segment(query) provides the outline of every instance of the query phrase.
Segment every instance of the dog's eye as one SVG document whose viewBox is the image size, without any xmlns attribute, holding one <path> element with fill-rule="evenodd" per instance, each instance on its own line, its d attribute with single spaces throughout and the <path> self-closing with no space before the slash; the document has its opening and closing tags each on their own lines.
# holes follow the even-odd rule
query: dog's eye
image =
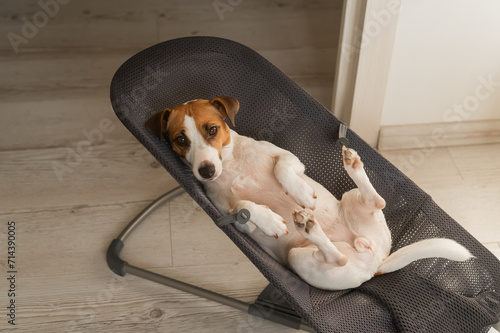
<svg viewBox="0 0 500 333">
<path fill-rule="evenodd" d="M 187 145 L 187 140 L 185 136 L 179 136 L 175 138 L 175 142 L 180 146 L 184 146 Z"/>
<path fill-rule="evenodd" d="M 217 126 L 213 126 L 208 129 L 208 133 L 210 136 L 214 136 L 216 135 L 218 131 L 218 127 Z"/>
</svg>

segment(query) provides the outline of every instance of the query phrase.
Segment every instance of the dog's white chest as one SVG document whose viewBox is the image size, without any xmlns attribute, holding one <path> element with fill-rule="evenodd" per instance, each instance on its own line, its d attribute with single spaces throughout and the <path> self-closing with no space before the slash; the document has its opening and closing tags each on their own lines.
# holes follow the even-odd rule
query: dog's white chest
<svg viewBox="0 0 500 333">
<path fill-rule="evenodd" d="M 262 183 L 255 174 L 246 175 L 244 174 L 240 174 L 234 178 L 231 185 L 231 189 L 233 193 L 241 195 L 247 192 L 261 191 L 265 189 L 264 188 Z"/>
<path fill-rule="evenodd" d="M 255 141 L 251 139 L 243 137 L 235 137 L 235 143 L 231 159 L 223 160 L 223 173 L 216 181 L 218 184 L 219 188 L 229 189 L 235 198 L 241 199 L 252 200 L 258 202 L 263 202 L 264 198 L 267 200 L 273 200 L 267 197 L 271 193 L 275 193 L 284 192 L 281 187 L 274 174 L 275 159 Z"/>
<path fill-rule="evenodd" d="M 260 162 L 255 163 L 255 159 L 246 162 L 242 161 L 235 161 L 232 165 L 231 169 L 227 170 L 230 184 L 228 184 L 232 191 L 236 196 L 243 197 L 250 195 L 277 190 L 276 187 L 278 184 L 272 171 L 272 160 L 270 159 L 266 160 L 262 158 L 259 158 Z"/>
</svg>

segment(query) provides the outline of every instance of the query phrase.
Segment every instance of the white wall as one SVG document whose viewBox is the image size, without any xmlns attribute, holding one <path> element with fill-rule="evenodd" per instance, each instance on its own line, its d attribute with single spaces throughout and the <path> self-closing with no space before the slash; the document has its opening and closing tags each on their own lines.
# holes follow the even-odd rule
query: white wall
<svg viewBox="0 0 500 333">
<path fill-rule="evenodd" d="M 397 125 L 469 120 L 500 119 L 500 0 L 402 0 L 402 8 L 399 16 L 384 104 L 381 125 Z"/>
</svg>

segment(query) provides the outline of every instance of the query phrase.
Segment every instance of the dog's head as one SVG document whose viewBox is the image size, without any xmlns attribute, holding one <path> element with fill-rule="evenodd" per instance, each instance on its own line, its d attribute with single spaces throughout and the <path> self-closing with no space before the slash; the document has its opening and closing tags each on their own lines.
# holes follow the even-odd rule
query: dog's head
<svg viewBox="0 0 500 333">
<path fill-rule="evenodd" d="M 171 109 L 167 109 L 155 115 L 147 121 L 146 126 L 149 131 L 161 139 L 165 133 L 175 153 L 190 165 L 196 178 L 201 181 L 215 180 L 222 172 L 222 148 L 230 144 L 231 140 L 229 128 L 225 122 L 227 116 L 234 127 L 234 119 L 239 107 L 238 99 L 223 96 L 214 98 L 210 101 L 200 99 L 187 102 Z"/>
</svg>

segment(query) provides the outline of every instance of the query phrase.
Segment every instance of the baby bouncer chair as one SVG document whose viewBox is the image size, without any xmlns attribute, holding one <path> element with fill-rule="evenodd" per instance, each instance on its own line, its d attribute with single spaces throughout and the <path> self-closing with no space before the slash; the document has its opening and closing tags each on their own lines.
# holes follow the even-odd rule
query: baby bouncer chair
<svg viewBox="0 0 500 333">
<path fill-rule="evenodd" d="M 442 237 L 454 239 L 471 251 L 475 258 L 465 262 L 453 262 L 439 258 L 419 260 L 399 271 L 375 277 L 355 289 L 331 292 L 311 287 L 292 272 L 274 260 L 246 235 L 239 232 L 231 222 L 249 220 L 247 215 L 225 216 L 215 208 L 190 170 L 173 152 L 168 144 L 148 132 L 145 127 L 146 120 L 159 111 L 197 98 L 210 99 L 216 96 L 233 96 L 239 100 L 241 107 L 236 119 L 236 129 L 240 134 L 271 142 L 294 153 L 306 166 L 306 173 L 320 183 L 339 199 L 343 193 L 353 188 L 354 184 L 343 168 L 340 148 L 336 145 L 342 123 L 285 75 L 256 52 L 236 42 L 212 37 L 188 37 L 160 43 L 137 54 L 124 63 L 115 74 L 111 86 L 111 103 L 119 119 L 182 187 L 159 198 L 134 219 L 110 245 L 107 255 L 108 265 L 118 275 L 132 274 L 220 302 L 297 329 L 321 332 L 486 332 L 500 318 L 500 261 L 433 202 L 432 198 L 354 133 L 349 130 L 339 138 L 343 144 L 347 143 L 362 156 L 367 174 L 377 191 L 387 202 L 384 213 L 393 238 L 392 251 L 425 238 Z M 271 283 L 254 303 L 249 304 L 144 270 L 128 263 L 119 256 L 127 237 L 151 210 L 185 191 L 192 197 Z"/>
</svg>

